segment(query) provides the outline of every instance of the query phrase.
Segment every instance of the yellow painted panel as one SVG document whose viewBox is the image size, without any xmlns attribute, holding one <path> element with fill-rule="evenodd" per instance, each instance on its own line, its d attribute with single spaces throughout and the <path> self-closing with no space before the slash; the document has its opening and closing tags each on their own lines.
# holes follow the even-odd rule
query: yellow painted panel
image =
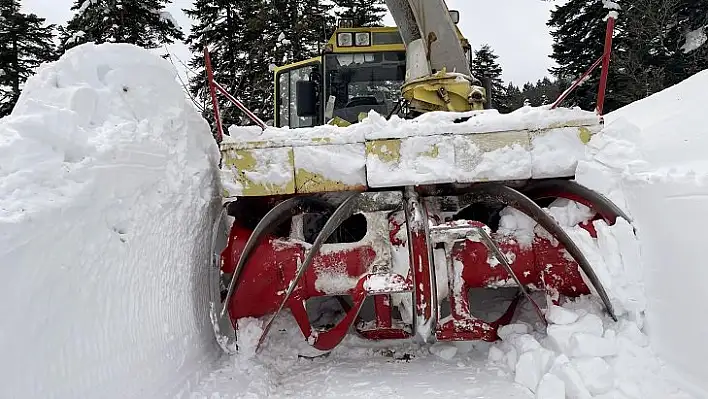
<svg viewBox="0 0 708 399">
<path fill-rule="evenodd" d="M 376 156 L 381 162 L 393 164 L 400 162 L 401 152 L 401 139 L 390 139 L 388 140 L 382 140 L 370 141 L 366 143 L 366 153 L 367 157 Z"/>
<path fill-rule="evenodd" d="M 342 191 L 361 191 L 367 188 L 366 173 L 366 157 L 365 146 L 362 142 L 358 144 L 334 145 L 324 145 L 294 148 L 294 157 L 296 192 L 303 193 L 333 192 Z"/>
<path fill-rule="evenodd" d="M 222 181 L 227 197 L 244 196 L 264 196 L 288 194 L 295 194 L 294 160 L 292 148 L 273 148 L 269 149 L 251 149 L 245 150 L 235 149 L 223 151 L 222 172 Z"/>
<path fill-rule="evenodd" d="M 296 184 L 296 189 L 298 193 L 317 193 L 330 192 L 353 191 L 366 191 L 366 185 L 349 185 L 345 184 L 340 181 L 332 180 L 328 179 L 321 174 L 310 172 L 304 169 L 297 169 L 295 174 Z"/>
</svg>

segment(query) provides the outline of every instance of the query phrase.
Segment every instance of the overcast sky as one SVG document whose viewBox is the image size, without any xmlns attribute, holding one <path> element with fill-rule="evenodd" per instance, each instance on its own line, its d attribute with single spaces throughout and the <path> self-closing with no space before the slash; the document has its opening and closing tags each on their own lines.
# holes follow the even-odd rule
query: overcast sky
<svg viewBox="0 0 708 399">
<path fill-rule="evenodd" d="M 475 48 L 485 43 L 490 45 L 500 57 L 499 61 L 504 71 L 503 78 L 505 82 L 514 82 L 517 86 L 529 81 L 535 81 L 547 75 L 548 68 L 554 65 L 550 57 L 552 40 L 546 24 L 550 16 L 550 10 L 558 4 L 562 4 L 565 0 L 546 1 L 540 0 L 446 0 L 450 9 L 458 9 L 461 13 L 460 29 Z M 45 18 L 51 23 L 63 24 L 73 15 L 70 10 L 73 0 L 22 0 L 24 8 Z M 174 0 L 169 9 L 187 34 L 190 26 L 191 20 L 185 16 L 181 9 L 191 7 L 192 0 Z M 175 45 L 170 50 L 175 56 L 186 62 L 189 57 L 189 52 L 184 45 Z M 385 20 L 389 26 L 393 24 L 393 19 L 389 17 Z"/>
</svg>

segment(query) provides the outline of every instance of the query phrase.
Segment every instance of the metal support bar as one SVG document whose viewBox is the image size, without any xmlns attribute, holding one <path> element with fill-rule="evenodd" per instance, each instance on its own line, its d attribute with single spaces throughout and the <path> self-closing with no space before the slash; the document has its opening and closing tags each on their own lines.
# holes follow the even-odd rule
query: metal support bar
<svg viewBox="0 0 708 399">
<path fill-rule="evenodd" d="M 437 285 L 432 247 L 431 248 L 428 215 L 420 196 L 413 187 L 406 187 L 404 191 L 404 209 L 408 239 L 409 259 L 414 285 L 414 302 L 413 323 L 415 333 L 425 342 L 429 342 L 431 333 L 437 328 L 438 308 L 436 289 Z"/>
<path fill-rule="evenodd" d="M 235 105 L 242 111 L 255 123 L 263 130 L 267 129 L 267 125 L 251 111 L 241 102 L 233 96 L 222 86 L 218 83 L 214 82 L 216 89 L 220 91 L 225 97 Z"/>
<path fill-rule="evenodd" d="M 609 67 L 612 50 L 612 42 L 615 25 L 615 19 L 610 15 L 608 19 L 603 55 L 580 77 L 565 91 L 559 96 L 550 109 L 555 109 L 578 87 L 582 84 L 585 79 L 598 67 L 602 64 L 602 70 L 598 92 L 597 109 L 598 115 L 602 116 L 606 92 L 607 83 L 609 72 Z"/>
<path fill-rule="evenodd" d="M 476 232 L 481 239 L 483 243 L 494 256 L 500 264 L 504 267 L 505 271 L 509 274 L 519 287 L 521 294 L 531 303 L 542 322 L 543 322 L 546 327 L 548 323 L 538 304 L 534 300 L 526 288 L 522 283 L 514 271 L 506 257 L 489 235 L 484 229 L 478 227 L 475 228 Z"/>
<path fill-rule="evenodd" d="M 551 109 L 555 109 L 578 87 L 579 87 L 586 78 L 602 63 L 603 57 L 600 57 L 593 65 L 566 90 L 561 95 L 552 106 Z"/>
<path fill-rule="evenodd" d="M 251 111 L 240 101 L 232 95 L 221 85 L 214 79 L 213 69 L 209 52 L 207 47 L 205 46 L 204 51 L 206 68 L 209 88 L 212 101 L 217 128 L 217 142 L 220 143 L 223 139 L 224 131 L 217 96 L 217 91 L 222 94 L 239 109 L 246 114 L 246 116 L 263 130 L 266 130 L 267 126 L 262 120 Z"/>
</svg>

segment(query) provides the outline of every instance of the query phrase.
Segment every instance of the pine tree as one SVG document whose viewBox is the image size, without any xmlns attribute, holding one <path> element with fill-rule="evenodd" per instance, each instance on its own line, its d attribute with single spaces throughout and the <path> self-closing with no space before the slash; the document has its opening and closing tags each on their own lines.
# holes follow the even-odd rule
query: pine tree
<svg viewBox="0 0 708 399">
<path fill-rule="evenodd" d="M 668 85 L 673 85 L 705 69 L 708 65 L 708 41 L 705 40 L 708 33 L 708 0 L 696 0 L 692 1 L 679 1 L 677 9 L 676 18 L 679 22 L 672 28 L 669 34 L 669 42 L 680 46 L 678 56 L 675 60 L 679 62 L 673 69 L 669 77 Z"/>
<path fill-rule="evenodd" d="M 98 44 L 107 42 L 118 43 L 128 43 L 150 49 L 173 43 L 177 40 L 183 40 L 184 36 L 180 28 L 165 8 L 172 0 L 75 0 L 74 4 L 70 9 L 77 12 L 65 27 L 60 28 L 60 39 L 63 51 L 83 43 L 93 42 Z"/>
<path fill-rule="evenodd" d="M 263 29 L 265 24 L 262 20 L 263 10 L 260 5 L 249 1 L 226 1 L 196 0 L 192 9 L 184 10 L 187 16 L 195 20 L 191 32 L 186 41 L 194 55 L 189 63 L 192 70 L 201 71 L 205 65 L 205 59 L 203 55 L 204 46 L 208 43 L 215 79 L 233 94 L 239 97 L 247 107 L 260 115 L 259 109 L 253 109 L 253 88 L 247 75 L 252 74 L 254 65 L 250 62 L 265 48 L 273 41 L 263 40 L 257 48 L 249 44 L 256 42 L 256 32 Z M 202 100 L 206 109 L 204 116 L 213 122 L 212 110 L 208 101 L 209 93 L 205 73 L 190 77 L 190 90 L 193 96 Z M 230 124 L 237 116 L 238 111 L 221 96 L 220 105 L 224 122 Z"/>
<path fill-rule="evenodd" d="M 20 12 L 21 6 L 19 0 L 0 0 L 0 117 L 8 115 L 12 110 L 20 95 L 23 85 L 41 63 L 55 60 L 57 55 L 54 43 L 54 25 L 45 25 L 45 19 L 41 18 L 34 14 L 25 14 Z"/>
<path fill-rule="evenodd" d="M 382 26 L 382 21 L 387 11 L 383 0 L 333 0 L 339 9 L 335 14 L 338 19 L 350 19 L 354 21 L 355 26 L 359 27 L 370 26 Z"/>
<path fill-rule="evenodd" d="M 698 32 L 698 36 L 708 28 L 708 0 L 683 1 L 679 0 L 633 0 L 623 2 L 616 28 L 607 94 L 605 112 L 611 111 L 669 87 L 704 69 L 708 63 L 708 45 L 689 46 L 691 33 Z M 603 19 L 608 12 L 601 2 L 587 2 L 583 0 L 571 0 L 553 12 L 549 25 L 558 29 L 553 33 L 555 41 L 553 58 L 561 65 L 553 71 L 557 75 L 567 80 L 578 77 L 590 64 L 602 54 L 603 48 L 605 23 Z M 596 71 L 594 75 L 580 87 L 565 105 L 578 105 L 587 109 L 594 108 L 600 72 Z"/>
<path fill-rule="evenodd" d="M 471 62 L 471 71 L 473 75 L 480 80 L 491 79 L 492 83 L 492 103 L 497 110 L 502 113 L 509 113 L 511 109 L 505 87 L 501 78 L 503 70 L 497 61 L 498 57 L 493 51 L 490 46 L 485 44 L 478 50 L 474 51 L 474 56 Z"/>
<path fill-rule="evenodd" d="M 536 107 L 552 104 L 570 84 L 570 82 L 556 79 L 552 80 L 546 77 L 534 83 L 528 82 L 523 85 L 521 89 L 511 84 L 507 86 L 506 91 L 509 107 L 511 111 L 518 109 L 526 105 Z"/>
<path fill-rule="evenodd" d="M 708 25 L 708 16 L 705 12 L 708 7 L 708 0 L 700 0 L 688 2 L 679 0 L 635 0 L 627 6 L 626 14 L 634 17 L 624 22 L 628 33 L 625 39 L 627 50 L 618 56 L 616 62 L 628 75 L 624 85 L 623 93 L 626 102 L 635 101 L 675 84 L 704 69 L 708 63 L 708 45 L 695 46 L 690 43 L 691 33 L 704 31 Z"/>
<path fill-rule="evenodd" d="M 603 53 L 606 28 L 605 18 L 610 10 L 606 9 L 601 1 L 571 0 L 553 10 L 547 26 L 552 27 L 551 34 L 554 39 L 552 58 L 560 65 L 550 70 L 557 78 L 567 81 L 574 80 L 582 75 Z M 578 106 L 587 110 L 594 110 L 597 104 L 597 92 L 601 70 L 601 66 L 579 87 L 564 101 L 563 106 Z M 610 67 L 607 96 L 604 108 L 606 113 L 625 105 L 624 101 L 619 101 L 617 97 L 621 90 L 621 71 L 613 61 Z M 614 38 L 614 51 L 623 48 L 622 41 L 623 19 L 619 18 L 617 22 L 618 35 Z"/>
<path fill-rule="evenodd" d="M 329 39 L 330 27 L 334 25 L 334 18 L 330 15 L 331 7 L 320 0 L 270 0 L 271 5 L 268 17 L 269 23 L 278 32 L 281 39 L 277 44 L 286 52 L 284 61 L 291 62 L 301 61 L 319 54 L 326 43 Z"/>
<path fill-rule="evenodd" d="M 507 98 L 507 104 L 508 110 L 512 112 L 522 107 L 524 98 L 520 89 L 512 83 L 509 83 L 505 90 Z"/>
<path fill-rule="evenodd" d="M 326 27 L 332 23 L 328 7 L 317 0 L 197 0 L 191 9 L 183 11 L 195 21 L 187 41 L 193 56 L 189 66 L 196 71 L 204 71 L 204 45 L 209 45 L 215 79 L 264 121 L 273 117 L 273 74 L 268 67 L 273 64 L 278 65 L 305 60 L 319 53 L 328 39 L 324 33 Z M 213 122 L 213 113 L 205 73 L 201 74 L 190 79 L 190 92 L 205 103 L 205 117 Z M 225 126 L 233 124 L 253 124 L 239 110 L 219 95 L 222 120 Z"/>
</svg>

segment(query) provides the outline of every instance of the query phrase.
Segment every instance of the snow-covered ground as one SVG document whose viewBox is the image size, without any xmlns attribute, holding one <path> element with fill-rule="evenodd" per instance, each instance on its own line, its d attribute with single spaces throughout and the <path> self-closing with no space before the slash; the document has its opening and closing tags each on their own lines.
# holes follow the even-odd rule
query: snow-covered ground
<svg viewBox="0 0 708 399">
<path fill-rule="evenodd" d="M 68 51 L 60 61 L 44 67 L 29 80 L 13 114 L 0 122 L 0 398 L 154 398 L 174 393 L 208 367 L 218 353 L 207 311 L 209 297 L 207 269 L 211 223 L 219 204 L 216 167 L 219 155 L 208 125 L 186 100 L 169 63 L 137 47 L 125 45 L 86 45 Z"/>
<path fill-rule="evenodd" d="M 708 142 L 708 118 L 699 106 L 708 83 L 708 72 L 608 116 L 606 130 L 589 143 L 587 159 L 578 165 L 577 180 L 610 196 L 631 214 L 640 241 L 635 240 L 626 222 L 609 227 L 599 222 L 600 241 L 593 241 L 580 229 L 568 227 L 597 269 L 621 317 L 617 324 L 604 315 L 597 299 L 587 298 L 550 309 L 548 331 L 539 326 L 527 304 L 514 325 L 503 330 L 503 342 L 423 345 L 364 342 L 352 336 L 327 357 L 314 357 L 287 313 L 283 313 L 259 356 L 252 352 L 263 321 L 243 320 L 240 326 L 241 353 L 233 357 L 219 356 L 206 310 L 215 293 L 210 290 L 208 270 L 212 225 L 219 204 L 218 153 L 206 123 L 186 100 L 169 63 L 137 47 L 125 45 L 86 45 L 70 50 L 60 61 L 46 66 L 29 81 L 13 115 L 0 120 L 0 348 L 0 397 L 43 398 L 193 398 L 330 397 L 384 398 L 417 397 L 534 398 L 706 398 L 708 372 L 702 364 L 708 353 L 703 341 L 708 334 L 703 282 L 708 280 L 701 249 L 701 230 L 708 218 L 708 162 L 703 161 Z M 548 211 L 561 222 L 571 222 L 584 215 L 583 208 L 561 200 Z M 518 215 L 510 214 L 509 226 L 529 226 Z"/>
</svg>

